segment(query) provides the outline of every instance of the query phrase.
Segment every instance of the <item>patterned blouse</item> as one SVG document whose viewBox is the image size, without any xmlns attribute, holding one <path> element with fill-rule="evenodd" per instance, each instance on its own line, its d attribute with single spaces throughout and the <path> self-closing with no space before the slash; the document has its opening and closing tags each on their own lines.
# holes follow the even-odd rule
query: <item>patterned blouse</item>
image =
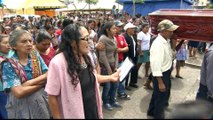
<svg viewBox="0 0 213 120">
<path fill-rule="evenodd" d="M 3 91 L 2 81 L 0 79 L 0 91 Z M 1 52 L 0 51 L 0 56 L 7 57 L 7 55 L 6 55 Z M 0 62 L 0 64 L 1 64 L 1 63 Z"/>
<path fill-rule="evenodd" d="M 6 63 L 3 63 L 2 67 L 2 71 L 3 87 L 4 91 L 5 89 L 9 89 L 14 86 L 20 86 L 21 84 L 20 78 L 18 76 L 13 68 L 9 62 L 4 62 Z M 28 79 L 29 80 L 33 79 L 32 74 L 32 61 L 30 55 L 29 56 L 29 57 L 27 65 L 22 65 L 24 69 L 24 70 L 26 73 L 26 75 Z M 46 65 L 41 57 L 37 51 L 36 54 L 40 62 L 41 66 L 42 74 L 44 74 L 48 69 Z M 14 55 L 9 55 L 14 59 L 19 60 L 19 59 L 16 53 L 12 54 Z"/>
</svg>

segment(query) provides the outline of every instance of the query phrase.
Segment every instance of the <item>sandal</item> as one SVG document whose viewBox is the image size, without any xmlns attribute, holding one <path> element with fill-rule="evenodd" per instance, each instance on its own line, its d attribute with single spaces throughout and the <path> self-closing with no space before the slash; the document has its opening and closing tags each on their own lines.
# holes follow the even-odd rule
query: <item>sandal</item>
<svg viewBox="0 0 213 120">
<path fill-rule="evenodd" d="M 152 90 L 154 88 L 152 86 L 145 83 L 144 86 L 148 89 Z"/>
<path fill-rule="evenodd" d="M 183 77 L 179 76 L 176 75 L 176 79 L 177 78 L 183 79 Z"/>
</svg>

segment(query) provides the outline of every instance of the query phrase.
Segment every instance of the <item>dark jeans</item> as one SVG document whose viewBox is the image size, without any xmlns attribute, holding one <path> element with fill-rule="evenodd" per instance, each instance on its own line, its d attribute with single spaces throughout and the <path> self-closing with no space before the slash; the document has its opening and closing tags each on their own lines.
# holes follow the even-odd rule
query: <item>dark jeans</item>
<svg viewBox="0 0 213 120">
<path fill-rule="evenodd" d="M 108 82 L 101 84 L 103 85 L 102 98 L 103 104 L 109 103 L 111 104 L 115 102 L 116 94 L 118 87 L 118 82 Z M 108 75 L 106 68 L 102 65 L 100 63 L 101 69 L 101 74 L 104 75 Z M 112 65 L 111 68 L 113 69 Z"/>
<path fill-rule="evenodd" d="M 7 100 L 6 96 L 4 92 L 0 91 L 0 119 L 7 119 L 7 112 L 5 106 L 7 102 Z"/>
<path fill-rule="evenodd" d="M 117 93 L 120 94 L 118 95 L 125 94 L 125 87 L 124 86 L 125 80 L 121 82 L 119 82 Z"/>
<path fill-rule="evenodd" d="M 157 119 L 164 119 L 165 115 L 164 117 L 164 110 L 169 100 L 171 87 L 171 79 L 170 81 L 171 70 L 169 69 L 168 71 L 164 72 L 163 71 L 163 75 L 162 79 L 166 88 L 166 91 L 165 92 L 161 92 L 159 91 L 158 82 L 156 77 L 153 77 L 152 81 L 153 83 L 153 89 L 154 87 L 152 97 L 149 105 L 148 112 L 147 114 L 152 116 Z"/>
<path fill-rule="evenodd" d="M 116 92 L 118 87 L 118 83 L 108 82 L 106 83 L 104 83 L 103 86 L 102 96 L 103 104 L 110 103 L 111 104 L 115 102 Z"/>
<path fill-rule="evenodd" d="M 125 87 L 124 87 L 126 80 L 126 78 L 124 78 L 124 80 L 120 82 L 119 83 L 117 93 L 120 95 L 127 93 L 125 91 Z M 118 65 L 119 68 L 121 66 L 123 62 L 119 62 Z"/>
</svg>

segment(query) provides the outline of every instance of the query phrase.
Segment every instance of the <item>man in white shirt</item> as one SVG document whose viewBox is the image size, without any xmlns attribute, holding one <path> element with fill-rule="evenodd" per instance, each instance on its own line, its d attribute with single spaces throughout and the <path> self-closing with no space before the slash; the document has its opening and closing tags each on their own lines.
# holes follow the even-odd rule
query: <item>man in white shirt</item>
<svg viewBox="0 0 213 120">
<path fill-rule="evenodd" d="M 171 76 L 172 59 L 173 55 L 172 54 L 172 49 L 170 43 L 170 39 L 173 34 L 173 30 L 174 32 L 179 26 L 173 24 L 173 22 L 169 20 L 165 19 L 158 24 L 157 29 L 159 33 L 157 37 L 152 44 L 150 51 L 150 60 L 151 68 L 153 76 L 153 85 L 154 89 L 150 103 L 147 114 L 150 116 L 152 116 L 157 119 L 163 119 L 164 117 L 164 110 L 169 99 L 171 86 L 170 74 Z"/>
</svg>

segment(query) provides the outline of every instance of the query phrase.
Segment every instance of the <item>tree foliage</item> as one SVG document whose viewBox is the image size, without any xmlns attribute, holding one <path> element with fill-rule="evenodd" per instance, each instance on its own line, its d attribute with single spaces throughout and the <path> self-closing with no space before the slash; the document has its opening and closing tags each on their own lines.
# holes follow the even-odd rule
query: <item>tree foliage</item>
<svg viewBox="0 0 213 120">
<path fill-rule="evenodd" d="M 91 4 L 97 4 L 98 2 L 98 0 L 85 0 L 86 3 Z"/>
<path fill-rule="evenodd" d="M 144 3 L 144 0 L 133 0 L 134 3 Z"/>
</svg>

